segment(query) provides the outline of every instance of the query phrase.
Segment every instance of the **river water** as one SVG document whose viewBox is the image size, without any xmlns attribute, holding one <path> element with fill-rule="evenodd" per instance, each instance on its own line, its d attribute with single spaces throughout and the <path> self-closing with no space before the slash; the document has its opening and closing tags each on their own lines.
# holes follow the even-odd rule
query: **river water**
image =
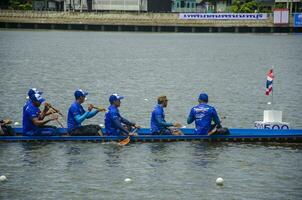
<svg viewBox="0 0 302 200">
<path fill-rule="evenodd" d="M 168 95 L 169 103 L 166 113 L 167 121 L 177 121 L 189 127 L 185 122 L 190 108 L 196 104 L 198 95 L 202 91 L 208 92 L 210 104 L 215 106 L 220 116 L 224 116 L 223 125 L 229 127 L 253 128 L 254 121 L 262 120 L 263 110 L 272 108 L 267 102 L 273 100 L 273 109 L 283 110 L 283 121 L 290 122 L 293 128 L 302 128 L 302 56 L 302 35 L 283 34 L 210 34 L 120 33 L 57 31 L 19 31 L 1 29 L 0 34 L 0 118 L 9 118 L 21 122 L 23 106 L 28 88 L 36 87 L 44 92 L 44 97 L 55 106 L 66 113 L 73 100 L 74 89 L 81 88 L 89 92 L 87 103 L 108 106 L 108 96 L 115 92 L 127 97 L 122 101 L 121 110 L 122 115 L 145 127 L 149 127 L 150 113 L 158 95 Z M 8 181 L 0 183 L 0 199 L 195 199 L 302 199 L 302 194 L 302 146 L 298 144 L 267 144 L 184 142 L 172 143 L 135 143 L 121 148 L 114 144 L 63 142 L 51 143 L 0 143 L 0 175 L 7 175 Z M 266 74 L 270 66 L 274 66 L 275 74 L 273 99 L 264 95 L 265 91 Z M 104 115 L 99 114 L 86 123 L 103 123 Z M 223 187 L 216 186 L 215 181 L 217 177 L 224 177 L 225 183 Z M 131 183 L 124 182 L 125 178 L 132 178 Z"/>
</svg>

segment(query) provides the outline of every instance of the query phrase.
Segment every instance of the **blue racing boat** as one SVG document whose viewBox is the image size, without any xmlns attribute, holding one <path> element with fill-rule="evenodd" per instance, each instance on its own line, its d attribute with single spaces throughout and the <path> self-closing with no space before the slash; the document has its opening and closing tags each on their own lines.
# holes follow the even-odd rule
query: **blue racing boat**
<svg viewBox="0 0 302 200">
<path fill-rule="evenodd" d="M 287 142 L 302 143 L 302 129 L 277 130 L 263 129 L 229 129 L 230 133 L 229 135 L 216 135 L 214 134 L 210 136 L 206 135 L 194 135 L 194 129 L 186 128 L 180 129 L 185 135 L 151 135 L 150 130 L 151 129 L 143 128 L 138 131 L 138 136 L 131 136 L 131 142 L 159 142 L 182 141 L 196 141 L 219 142 Z M 26 142 L 33 141 L 86 141 L 103 142 L 107 142 L 114 141 L 119 142 L 127 138 L 126 136 L 68 136 L 66 129 L 60 127 L 59 131 L 60 135 L 56 136 L 22 136 L 22 128 L 14 128 L 17 135 L 15 136 L 1 136 L 0 141 L 5 142 L 22 141 Z"/>
</svg>

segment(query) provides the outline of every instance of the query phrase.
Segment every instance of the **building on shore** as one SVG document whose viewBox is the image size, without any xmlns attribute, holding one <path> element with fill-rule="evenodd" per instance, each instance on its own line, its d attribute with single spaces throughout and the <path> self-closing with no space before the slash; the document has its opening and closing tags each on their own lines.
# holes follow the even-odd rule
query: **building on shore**
<svg viewBox="0 0 302 200">
<path fill-rule="evenodd" d="M 172 12 L 194 12 L 198 11 L 196 9 L 196 5 L 201 2 L 203 1 L 201 0 L 172 0 Z"/>
<path fill-rule="evenodd" d="M 148 0 L 148 4 L 147 9 L 148 12 L 171 12 L 172 8 L 172 1 L 170 0 Z"/>
<path fill-rule="evenodd" d="M 147 11 L 148 0 L 64 0 L 64 10 L 66 11 L 70 10 L 77 11 Z"/>
<path fill-rule="evenodd" d="M 33 10 L 48 10 L 52 11 L 50 10 L 57 11 L 62 11 L 64 7 L 64 0 L 36 0 L 32 2 L 32 6 Z"/>
<path fill-rule="evenodd" d="M 20 3 L 18 4 L 14 3 L 15 7 L 12 7 L 12 0 L 0 0 L 0 9 L 25 9 L 59 11 L 78 11 L 91 12 L 89 11 L 98 12 L 114 11 L 138 12 L 165 12 L 167 13 L 172 12 L 176 13 L 181 12 L 193 12 L 212 13 L 232 12 L 231 8 L 232 4 L 236 0 L 13 0 Z M 302 12 L 302 0 L 253 0 L 260 3 L 261 3 L 262 11 L 267 12 L 271 12 L 275 7 L 280 8 L 287 8 L 294 12 Z M 247 0 L 238 0 L 243 4 Z"/>
</svg>

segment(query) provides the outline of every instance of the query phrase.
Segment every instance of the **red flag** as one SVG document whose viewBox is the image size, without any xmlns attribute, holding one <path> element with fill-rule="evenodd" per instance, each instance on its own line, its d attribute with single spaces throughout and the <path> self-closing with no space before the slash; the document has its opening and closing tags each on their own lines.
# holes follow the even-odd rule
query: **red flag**
<svg viewBox="0 0 302 200">
<path fill-rule="evenodd" d="M 272 85 L 273 87 L 273 80 L 274 78 L 273 69 L 270 69 L 267 74 L 266 90 L 266 94 L 267 96 L 272 92 L 273 88 Z"/>
</svg>

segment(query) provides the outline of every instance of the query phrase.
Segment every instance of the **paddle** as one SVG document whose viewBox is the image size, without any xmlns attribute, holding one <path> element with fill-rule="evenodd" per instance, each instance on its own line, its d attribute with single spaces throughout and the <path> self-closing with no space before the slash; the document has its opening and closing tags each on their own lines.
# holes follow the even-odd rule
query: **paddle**
<svg viewBox="0 0 302 200">
<path fill-rule="evenodd" d="M 105 112 L 107 110 L 105 108 L 98 106 L 93 106 L 93 108 L 99 110 L 101 112 Z"/>
<path fill-rule="evenodd" d="M 217 124 L 209 133 L 208 131 L 208 136 L 209 136 L 216 132 L 217 130 Z"/>
<path fill-rule="evenodd" d="M 49 102 L 48 104 L 49 108 L 56 112 L 57 113 L 62 117 L 64 117 L 62 113 L 57 109 L 53 107 Z"/>
<path fill-rule="evenodd" d="M 131 133 L 129 133 L 128 137 L 120 142 L 119 141 L 119 145 L 123 146 L 128 144 L 130 141 L 130 137 L 133 136 L 129 134 L 134 133 L 132 134 L 136 133 L 137 129 L 138 128 L 134 129 Z"/>
<path fill-rule="evenodd" d="M 183 134 L 181 130 L 179 129 L 183 127 L 180 123 L 176 122 L 177 123 L 173 124 L 173 126 L 168 128 L 172 133 L 172 135 L 182 135 Z"/>
<path fill-rule="evenodd" d="M 56 122 L 63 128 L 64 128 L 63 124 L 57 119 L 59 118 L 56 118 L 54 114 L 56 113 L 51 109 L 50 110 L 52 114 L 52 117 L 55 118 Z"/>
</svg>

